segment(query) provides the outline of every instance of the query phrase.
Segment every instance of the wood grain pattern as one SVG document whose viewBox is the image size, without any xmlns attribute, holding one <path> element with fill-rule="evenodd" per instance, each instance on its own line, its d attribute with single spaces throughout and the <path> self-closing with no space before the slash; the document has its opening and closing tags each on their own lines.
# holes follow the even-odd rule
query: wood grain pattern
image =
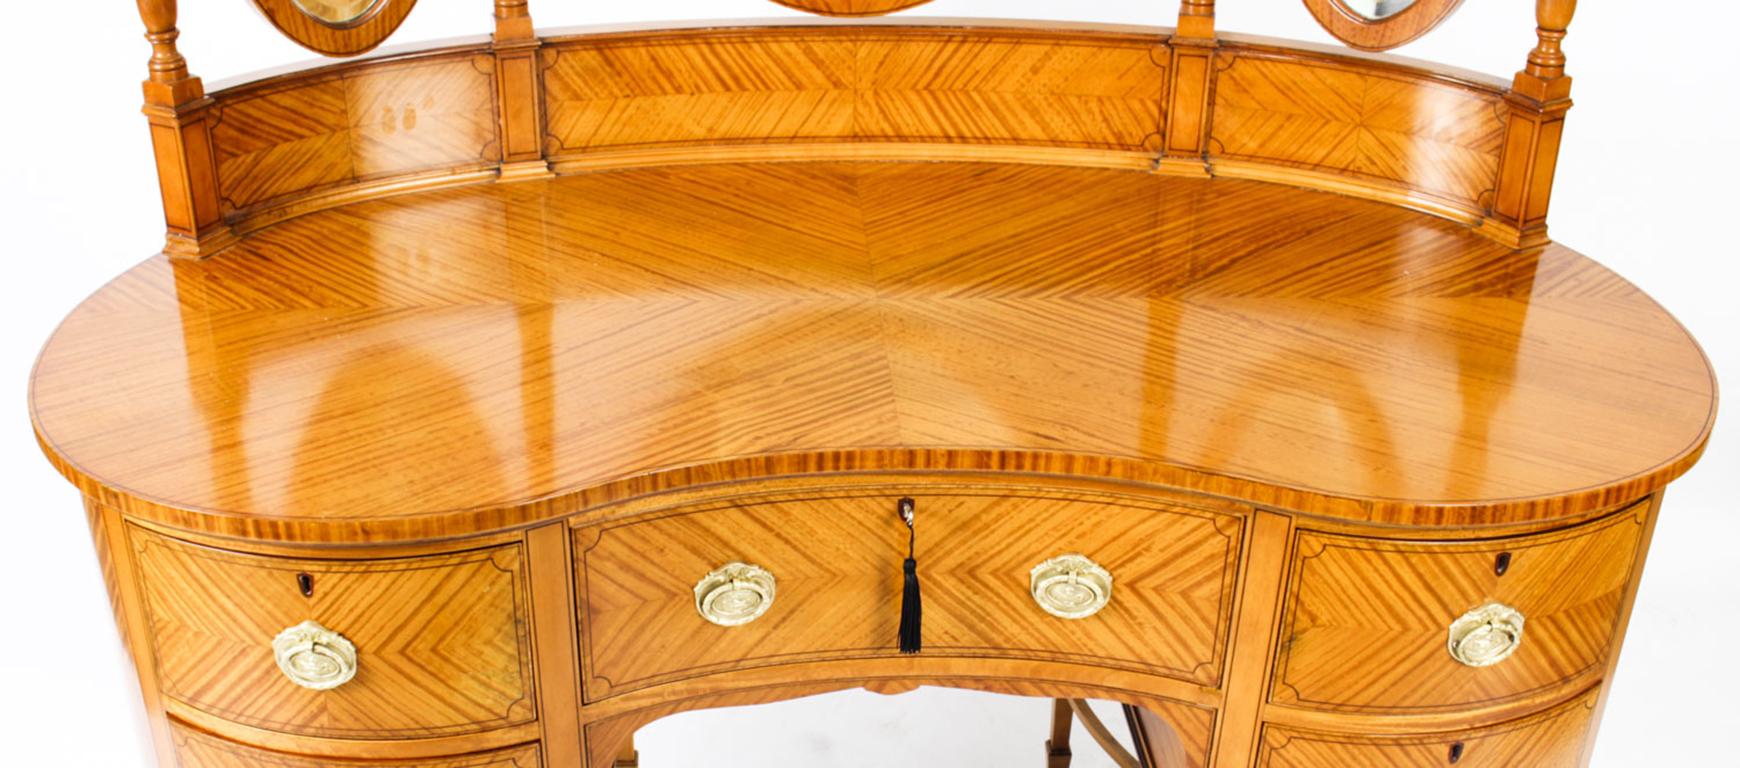
<svg viewBox="0 0 1740 768">
<path fill-rule="evenodd" d="M 717 26 L 536 35 L 526 0 L 494 0 L 494 37 L 274 75 L 208 96 L 178 50 L 175 1 L 136 0 L 152 51 L 144 93 L 168 232 L 165 253 L 120 277 L 66 319 L 32 374 L 31 410 L 41 447 L 79 488 L 165 767 L 583 768 L 634 762 L 633 729 L 666 714 L 861 687 L 891 695 L 925 685 L 1124 702 L 1148 762 L 1193 765 L 1573 765 L 1589 751 L 1664 485 L 1696 462 L 1710 431 L 1716 393 L 1707 360 L 1670 316 L 1618 277 L 1546 238 L 1546 216 L 1570 86 L 1561 45 L 1575 0 L 1537 0 L 1537 44 L 1510 86 L 1439 66 L 1217 33 L 1214 0 L 1180 0 L 1178 30 L 999 23 Z M 308 617 L 336 628 L 363 647 L 360 677 L 324 694 L 292 687 L 270 662 L 269 637 Z M 303 45 L 345 56 L 391 34 L 415 0 L 344 0 L 323 24 L 288 0 L 255 2 Z M 1027 596 L 1028 568 L 1066 550 L 1088 554 L 1117 574 L 1112 605 L 1080 623 L 1048 617 Z M 693 580 L 732 558 L 772 567 L 782 586 L 773 613 L 725 631 L 693 615 Z M 1448 621 L 1489 599 L 1517 605 L 1529 618 L 1521 651 L 1493 668 L 1459 667 L 1443 649 Z M 897 496 L 918 498 L 926 651 L 892 652 L 903 530 L 890 511 Z M 1425 32 L 1458 0 L 1420 0 L 1385 22 L 1360 21 L 1338 0 L 1305 0 L 1331 32 L 1358 47 L 1383 48 Z M 779 0 L 828 16 L 883 13 L 915 0 Z"/>
<path fill-rule="evenodd" d="M 477 49 L 456 49 L 410 62 L 333 69 L 318 77 L 295 77 L 215 94 L 212 138 L 216 151 L 217 181 L 225 217 L 233 222 L 246 217 L 252 210 L 332 187 L 431 170 L 452 173 L 492 166 L 500 160 L 493 87 L 494 60 Z"/>
<path fill-rule="evenodd" d="M 1548 241 L 1546 220 L 1566 113 L 1570 107 L 1571 78 L 1565 74 L 1566 58 L 1560 45 L 1576 9 L 1576 0 L 1536 0 L 1537 45 L 1529 54 L 1525 68 L 1516 74 L 1506 98 L 1509 121 L 1497 193 L 1493 206 L 1493 218 L 1505 235 L 1521 245 L 1537 245 Z"/>
<path fill-rule="evenodd" d="M 1606 660 L 1618 626 L 1621 599 L 1632 580 L 1635 556 L 1648 514 L 1645 504 L 1565 533 L 1468 543 L 1401 543 L 1304 533 L 1300 534 L 1271 699 L 1279 703 L 1327 710 L 1400 713 L 1459 709 L 1497 703 L 1582 681 Z M 1455 661 L 1445 649 L 1448 625 L 1465 612 L 1493 600 L 1519 609 L 1526 618 L 1522 645 L 1511 657 L 1490 667 L 1470 668 Z M 1494 572 L 1499 553 L 1511 555 L 1505 574 Z"/>
<path fill-rule="evenodd" d="M 1252 518 L 1247 536 L 1248 544 L 1239 579 L 1239 596 L 1227 672 L 1222 682 L 1223 702 L 1215 722 L 1215 754 L 1219 765 L 1249 765 L 1253 759 L 1262 722 L 1261 712 L 1269 684 L 1269 668 L 1283 590 L 1293 533 L 1293 519 L 1267 510 L 1257 512 Z"/>
<path fill-rule="evenodd" d="M 1501 92 L 1426 78 L 1413 73 L 1350 66 L 1344 62 L 1228 45 L 1218 54 L 1211 153 L 1217 157 L 1253 160 L 1364 177 L 1414 189 L 1452 201 L 1467 209 L 1482 209 L 1494 190 L 1506 126 Z"/>
<path fill-rule="evenodd" d="M 462 554 L 398 560 L 335 562 L 254 557 L 201 548 L 135 529 L 131 534 L 164 695 L 234 722 L 286 733 L 330 738 L 385 739 L 457 735 L 528 722 L 536 717 L 529 641 L 524 623 L 524 579 L 518 546 Z M 349 638 L 360 650 L 357 678 L 331 691 L 309 691 L 286 680 L 273 661 L 271 640 L 279 631 L 307 620 L 315 620 Z M 302 596 L 297 579 L 299 573 L 312 575 L 313 597 Z"/>
<path fill-rule="evenodd" d="M 1068 495 L 992 486 L 956 488 L 945 494 L 923 487 L 866 489 L 849 496 L 743 501 L 653 512 L 650 516 L 574 532 L 580 569 L 578 590 L 588 701 L 725 668 L 895 654 L 898 593 L 907 535 L 891 512 L 900 496 L 915 496 L 923 523 L 920 562 L 925 591 L 925 655 L 1042 659 L 1127 669 L 1214 685 L 1219 680 L 1241 531 L 1239 516 L 1210 508 L 1162 506 L 1134 498 Z M 1089 619 L 1069 623 L 1043 613 L 1028 594 L 1027 572 L 1041 561 L 1068 552 L 1084 553 L 1114 572 L 1113 603 Z M 693 586 L 705 573 L 734 560 L 770 569 L 778 581 L 778 597 L 767 615 L 743 627 L 712 626 L 695 613 Z"/>
<path fill-rule="evenodd" d="M 233 742 L 178 724 L 173 728 L 178 768 L 330 768 L 353 763 L 336 763 L 327 759 L 268 751 Z M 535 744 L 501 750 L 453 757 L 374 761 L 367 764 L 384 768 L 539 768 L 543 766 L 538 748 Z"/>
<path fill-rule="evenodd" d="M 1509 768 L 1517 765 L 1532 768 L 1571 768 L 1580 764 L 1579 753 L 1590 722 L 1596 691 L 1591 692 L 1539 715 L 1487 729 L 1460 732 L 1407 736 L 1380 736 L 1321 733 L 1272 727 L 1265 729 L 1262 754 L 1258 765 L 1264 768 L 1316 768 L 1320 766 L 1392 766 L 1396 768 L 1437 768 L 1450 764 L 1480 768 Z M 1459 758 L 1453 762 L 1448 755 L 1460 744 Z"/>
<path fill-rule="evenodd" d="M 1152 482 L 1347 520 L 1449 527 L 1544 524 L 1641 498 L 1685 470 L 1699 456 L 1711 419 L 1715 390 L 1705 358 L 1669 315 L 1614 274 L 1559 245 L 1518 254 L 1450 224 L 1392 207 L 1265 184 L 1033 166 L 918 164 L 767 164 L 618 172 L 424 194 L 310 215 L 258 233 L 222 257 L 195 263 L 148 260 L 73 312 L 44 350 L 33 382 L 33 416 L 48 455 L 90 495 L 169 526 L 269 541 L 399 541 L 468 535 L 571 514 L 614 499 L 724 480 L 848 470 L 1002 470 Z"/>
<path fill-rule="evenodd" d="M 127 523 L 117 510 L 86 497 L 84 503 L 87 519 L 91 527 L 98 558 L 113 605 L 120 640 L 126 656 L 137 676 L 147 726 L 150 732 L 157 762 L 161 765 L 174 766 L 174 752 L 158 672 L 151 624 L 137 572 L 132 566 L 132 549 L 128 540 Z"/>
<path fill-rule="evenodd" d="M 551 40 L 544 49 L 552 160 L 602 150 L 707 144 L 868 141 L 963 142 L 1141 150 L 1157 131 L 1162 72 L 1152 57 L 1159 39 L 1126 34 L 1049 35 L 1038 30 L 972 30 L 834 27 L 762 30 L 759 34 L 688 34 L 677 32 Z"/>
<path fill-rule="evenodd" d="M 1027 25 L 723 26 L 536 36 L 523 2 L 498 5 L 496 34 L 491 44 L 400 52 L 345 66 L 292 73 L 216 94 L 220 105 L 276 88 L 286 103 L 258 105 L 269 128 L 214 129 L 220 174 L 200 154 L 206 124 L 197 108 L 158 127 L 174 255 L 204 256 L 228 246 L 231 236 L 320 207 L 436 186 L 475 183 L 480 173 L 513 180 L 601 168 L 762 159 L 935 159 L 1157 167 L 1163 172 L 1253 178 L 1358 195 L 1480 225 L 1477 232 L 1513 246 L 1543 244 L 1545 210 L 1566 99 L 1547 98 L 1570 82 L 1522 73 L 1511 89 L 1470 74 L 1371 56 L 1351 56 L 1282 42 L 1216 35 L 1210 3 L 1184 2 L 1179 31 Z M 357 116 L 326 81 L 334 77 L 378 80 L 403 103 Z M 478 58 L 463 84 L 444 83 L 440 64 L 469 51 Z M 172 142 L 172 127 L 190 138 Z M 443 103 L 419 102 L 433 92 Z"/>
<path fill-rule="evenodd" d="M 580 698 L 577 686 L 580 652 L 572 608 L 575 603 L 572 586 L 574 568 L 568 528 L 559 522 L 526 531 L 525 538 L 530 588 L 533 646 L 537 656 L 539 723 L 544 754 L 550 765 L 577 765 L 583 762 L 582 747 L 578 739 Z"/>
</svg>

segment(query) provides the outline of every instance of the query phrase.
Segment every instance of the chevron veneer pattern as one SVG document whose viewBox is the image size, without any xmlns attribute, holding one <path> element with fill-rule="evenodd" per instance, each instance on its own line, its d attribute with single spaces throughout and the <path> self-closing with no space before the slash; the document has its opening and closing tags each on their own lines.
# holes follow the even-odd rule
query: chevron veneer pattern
<svg viewBox="0 0 1740 768">
<path fill-rule="evenodd" d="M 1059 36 L 1030 31 L 954 33 L 945 30 L 822 28 L 766 31 L 753 35 L 652 35 L 553 41 L 543 50 L 552 159 L 609 149 L 741 143 L 888 141 L 1025 144 L 1139 151 L 1157 131 L 1163 75 L 1151 54 L 1160 39 L 1133 35 Z"/>
<path fill-rule="evenodd" d="M 1464 86 L 1394 70 L 1352 67 L 1340 61 L 1299 56 L 1271 56 L 1232 46 L 1219 53 L 1214 97 L 1211 154 L 1219 157 L 1252 160 L 1372 178 L 1458 203 L 1464 208 L 1480 210 L 1495 186 L 1506 121 L 1500 90 Z"/>
<path fill-rule="evenodd" d="M 286 733 L 334 738 L 414 738 L 471 733 L 535 720 L 531 652 L 524 621 L 524 580 L 518 546 L 431 557 L 373 561 L 296 560 L 224 553 L 134 528 L 134 558 L 149 611 L 159 675 L 165 695 L 230 721 Z M 314 691 L 295 686 L 276 668 L 271 643 L 279 631 L 311 619 L 349 638 L 358 647 L 358 676 L 337 690 Z M 314 596 L 303 597 L 296 578 L 300 572 L 313 576 Z"/>
<path fill-rule="evenodd" d="M 1563 685 L 1597 669 L 1606 661 L 1648 510 L 1642 505 L 1569 532 L 1469 543 L 1405 543 L 1304 532 L 1300 535 L 1272 696 L 1275 702 L 1329 710 L 1393 713 L 1456 709 L 1503 702 Z M 1448 625 L 1465 612 L 1493 600 L 1517 608 L 1526 618 L 1522 645 L 1508 660 L 1490 667 L 1472 668 L 1456 662 L 1446 650 Z M 1501 577 L 1494 570 L 1500 553 L 1510 553 L 1509 567 Z"/>
<path fill-rule="evenodd" d="M 1273 726 L 1264 729 L 1260 768 L 1321 768 L 1327 766 L 1384 766 L 1388 768 L 1441 768 L 1452 763 L 1461 768 L 1572 768 L 1581 765 L 1582 748 L 1589 731 L 1598 691 L 1592 690 L 1541 714 L 1490 728 L 1428 735 L 1386 736 L 1320 733 Z"/>
<path fill-rule="evenodd" d="M 184 528 L 283 541 L 449 538 L 566 515 L 617 497 L 727 479 L 841 470 L 1003 469 L 1154 482 L 1347 520 L 1454 527 L 1567 521 L 1644 496 L 1690 465 L 1707 434 L 1714 390 L 1706 360 L 1670 316 L 1613 273 L 1561 246 L 1518 253 L 1441 220 L 1384 205 L 1255 182 L 1026 165 L 788 163 L 696 166 L 601 173 L 413 195 L 309 215 L 254 234 L 219 259 L 145 262 L 73 312 L 42 354 L 32 395 L 37 426 L 63 470 L 122 511 Z"/>
<path fill-rule="evenodd" d="M 334 186 L 423 171 L 457 171 L 487 167 L 499 160 L 494 111 L 493 61 L 476 51 L 461 50 L 394 65 L 340 67 L 323 76 L 270 80 L 217 94 L 212 138 L 217 162 L 219 194 L 227 217 L 234 218 L 263 205 Z"/>
<path fill-rule="evenodd" d="M 1118 667 L 1213 685 L 1220 679 L 1242 521 L 1234 512 L 1159 505 L 1131 498 L 1055 495 L 991 488 L 974 495 L 909 488 L 864 495 L 708 505 L 657 512 L 651 518 L 576 530 L 581 622 L 589 700 L 708 671 L 827 658 L 894 654 L 900 581 L 907 537 L 892 512 L 900 495 L 916 496 L 924 526 L 919 545 L 925 591 L 925 654 L 1039 659 Z M 1062 622 L 1037 608 L 1026 588 L 1029 569 L 1050 557 L 1071 552 L 1085 554 L 1115 572 L 1115 601 L 1088 621 Z M 757 564 L 776 574 L 779 595 L 768 615 L 745 627 L 720 628 L 695 615 L 693 587 L 704 574 L 732 560 Z"/>
</svg>

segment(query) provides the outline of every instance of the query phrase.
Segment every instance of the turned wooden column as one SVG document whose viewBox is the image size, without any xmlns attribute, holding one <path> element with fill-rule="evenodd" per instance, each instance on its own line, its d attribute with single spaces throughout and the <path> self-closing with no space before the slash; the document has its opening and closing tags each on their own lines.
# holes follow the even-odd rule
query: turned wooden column
<svg viewBox="0 0 1740 768">
<path fill-rule="evenodd" d="M 1214 0 L 1182 0 L 1176 32 L 1170 41 L 1162 148 L 1157 167 L 1160 171 L 1196 175 L 1207 175 L 1207 145 L 1210 132 L 1210 108 L 1215 55 L 1217 46 L 1214 25 Z"/>
<path fill-rule="evenodd" d="M 198 257 L 214 252 L 233 240 L 233 235 L 223 222 L 218 202 L 217 175 L 209 129 L 210 99 L 206 97 L 200 79 L 190 74 L 184 57 L 177 51 L 176 0 L 138 0 L 137 6 L 153 51 L 148 65 L 149 77 L 143 84 L 145 113 L 150 125 L 167 229 L 164 252 L 173 257 Z"/>
<path fill-rule="evenodd" d="M 526 0 L 496 0 L 493 49 L 496 60 L 497 95 L 502 158 L 501 176 L 503 180 L 547 177 L 553 175 L 543 154 L 544 121 L 542 75 L 538 54 L 541 42 L 535 35 Z"/>
<path fill-rule="evenodd" d="M 1571 78 L 1565 74 L 1566 59 L 1560 45 L 1576 9 L 1576 0 L 1537 0 L 1537 45 L 1529 54 L 1525 68 L 1517 73 L 1506 99 L 1509 112 L 1507 131 L 1491 213 L 1493 223 L 1511 244 L 1523 248 L 1548 242 L 1546 219 L 1565 116 L 1572 104 L 1570 97 Z"/>
</svg>

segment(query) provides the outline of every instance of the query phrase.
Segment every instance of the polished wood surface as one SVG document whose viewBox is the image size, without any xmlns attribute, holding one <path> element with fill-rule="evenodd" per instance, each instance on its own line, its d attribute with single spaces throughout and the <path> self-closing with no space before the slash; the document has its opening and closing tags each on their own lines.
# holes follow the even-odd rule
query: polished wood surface
<svg viewBox="0 0 1740 768">
<path fill-rule="evenodd" d="M 1319 766 L 1392 766 L 1396 768 L 1435 768 L 1451 764 L 1481 768 L 1509 768 L 1522 765 L 1531 768 L 1571 768 L 1582 764 L 1581 751 L 1596 697 L 1593 691 L 1537 716 L 1490 728 L 1440 734 L 1404 736 L 1384 736 L 1306 732 L 1276 726 L 1265 730 L 1262 756 L 1258 765 L 1264 768 L 1315 768 Z"/>
<path fill-rule="evenodd" d="M 1608 654 L 1648 510 L 1641 505 L 1570 532 L 1463 543 L 1394 542 L 1306 533 L 1298 541 L 1271 700 L 1278 703 L 1323 710 L 1402 713 L 1459 709 L 1496 703 L 1570 685 L 1582 688 Z M 1527 616 L 1524 638 L 1530 652 L 1488 669 L 1462 666 L 1445 653 L 1445 615 L 1457 615 L 1492 600 L 1517 608 Z"/>
<path fill-rule="evenodd" d="M 1338 175 L 1397 190 L 1450 206 L 1474 211 L 1493 190 L 1505 131 L 1501 95 L 1484 83 L 1425 77 L 1402 70 L 1350 65 L 1349 61 L 1331 56 L 1314 57 L 1275 47 L 1234 41 L 1217 49 L 1211 148 L 1220 161 L 1253 162 Z"/>
<path fill-rule="evenodd" d="M 928 656 L 1007 657 L 1074 662 L 1167 676 L 1211 686 L 1219 681 L 1243 521 L 1226 509 L 1156 504 L 1147 498 L 1037 492 L 1027 487 L 962 485 L 945 495 L 928 486 L 878 489 L 879 493 L 778 499 L 759 498 L 673 509 L 575 532 L 588 700 L 728 669 L 892 654 L 899 615 L 881 608 L 899 603 L 900 566 L 907 542 L 903 527 L 888 525 L 900 496 L 918 495 L 925 604 L 924 653 Z M 1063 624 L 1043 612 L 1021 587 L 1039 562 L 1062 553 L 1082 553 L 1117 574 L 1114 600 L 1094 620 Z M 763 566 L 778 578 L 779 596 L 766 617 L 741 628 L 696 623 L 694 585 L 704 574 L 732 560 Z"/>
<path fill-rule="evenodd" d="M 174 729 L 175 753 L 179 768 L 331 768 L 344 764 L 316 758 L 258 749 L 179 725 Z M 530 745 L 462 756 L 433 758 L 379 761 L 369 763 L 380 768 L 541 768 L 543 764 L 537 746 Z"/>
<path fill-rule="evenodd" d="M 466 734 L 534 720 L 531 646 L 525 632 L 523 563 L 519 547 L 503 547 L 453 555 L 361 562 L 256 557 L 207 549 L 142 531 L 132 531 L 134 553 L 155 640 L 156 668 L 166 696 L 231 722 L 292 734 L 331 738 L 411 738 Z M 365 651 L 355 680 L 333 691 L 308 690 L 291 683 L 277 669 L 268 640 L 282 630 L 311 619 L 340 631 Z"/>
<path fill-rule="evenodd" d="M 151 259 L 107 287 L 70 316 L 41 355 L 31 397 L 38 430 L 56 464 L 84 489 L 134 514 L 183 528 L 269 540 L 413 539 L 471 534 L 569 513 L 612 498 L 720 479 L 835 469 L 998 469 L 1148 480 L 1351 520 L 1455 527 L 1551 521 L 1629 500 L 1660 487 L 1698 457 L 1714 411 L 1714 383 L 1703 355 L 1668 314 L 1609 271 L 1561 246 L 1514 253 L 1440 220 L 1372 203 L 1254 183 L 1017 165 L 731 165 L 614 173 L 420 195 L 304 217 L 258 234 L 222 257 L 195 263 Z"/>
<path fill-rule="evenodd" d="M 1072 32 L 1034 28 L 815 27 L 797 26 L 758 30 L 696 30 L 556 37 L 542 49 L 549 116 L 547 155 L 556 166 L 598 162 L 597 156 L 702 148 L 785 147 L 788 153 L 829 145 L 902 143 L 1002 147 L 1043 147 L 1144 154 L 1159 132 L 1162 71 L 1154 60 L 1162 38 L 1132 31 Z"/>
<path fill-rule="evenodd" d="M 636 764 L 635 729 L 688 709 L 762 703 L 857 687 L 890 695 L 932 684 L 1066 701 L 1121 701 L 1142 763 L 1152 766 L 1575 765 L 1587 760 L 1666 485 L 1697 461 L 1717 399 L 1709 362 L 1671 316 L 1618 276 L 1546 237 L 1546 214 L 1571 85 L 1562 48 L 1575 0 L 1536 0 L 1536 45 L 1510 84 L 1447 67 L 1218 31 L 1215 0 L 1180 0 L 1177 29 L 1001 22 L 697 24 L 538 33 L 528 0 L 493 0 L 493 35 L 265 75 L 208 93 L 177 49 L 177 3 L 137 0 L 152 52 L 144 92 L 169 234 L 163 251 L 96 292 L 53 335 L 33 372 L 30 409 L 44 451 L 79 490 L 164 767 L 597 768 Z M 413 0 L 255 0 L 286 35 L 336 56 L 372 49 L 411 11 Z M 744 626 L 719 627 L 700 614 L 694 584 L 728 561 L 757 562 L 780 579 L 774 607 Z M 1065 620 L 1034 603 L 1030 568 L 1065 553 L 1108 568 L 1113 599 L 1094 616 Z M 1421 0 L 1383 20 L 1360 20 L 1340 0 L 1306 0 L 1331 33 L 1359 48 L 1384 48 L 1426 32 L 1458 2 Z M 355 679 L 316 691 L 273 658 L 278 631 L 312 619 L 331 631 L 321 651 L 358 647 Z M 1527 628 L 1510 657 L 1476 669 L 1454 646 L 1462 613 L 1501 600 Z M 904 497 L 916 502 L 923 651 L 898 653 Z M 826 16 L 888 13 L 910 0 L 787 0 Z"/>
<path fill-rule="evenodd" d="M 227 220 L 239 221 L 265 206 L 328 192 L 337 187 L 365 185 L 389 178 L 431 173 L 446 177 L 494 166 L 500 159 L 492 80 L 496 65 L 483 46 L 458 48 L 437 56 L 364 68 L 338 69 L 322 76 L 266 81 L 254 86 L 230 89 L 216 96 L 210 112 L 212 140 L 216 148 L 216 186 L 221 209 Z M 251 223 L 251 227 L 272 221 L 271 215 Z"/>
<path fill-rule="evenodd" d="M 498 0 L 491 39 L 382 53 L 327 67 L 294 70 L 206 95 L 175 48 L 173 3 L 142 3 L 155 52 L 146 89 L 173 257 L 204 257 L 221 251 L 242 234 L 309 211 L 422 189 L 611 168 L 754 160 L 923 160 L 1011 162 L 1156 169 L 1163 173 L 1274 181 L 1379 200 L 1474 225 L 1482 235 L 1514 247 L 1546 244 L 1546 215 L 1570 86 L 1559 47 L 1574 3 L 1539 0 L 1540 42 L 1512 83 L 1447 67 L 1292 42 L 1241 37 L 1215 30 L 1212 2 L 1181 2 L 1178 29 L 936 19 L 920 23 L 824 24 L 802 19 L 770 25 L 715 23 L 536 33 L 526 0 Z M 386 2 L 356 27 L 314 22 L 290 0 L 259 0 L 324 35 L 354 35 L 409 10 L 405 2 Z M 1423 1 L 1371 27 L 1392 32 L 1450 8 Z"/>
</svg>

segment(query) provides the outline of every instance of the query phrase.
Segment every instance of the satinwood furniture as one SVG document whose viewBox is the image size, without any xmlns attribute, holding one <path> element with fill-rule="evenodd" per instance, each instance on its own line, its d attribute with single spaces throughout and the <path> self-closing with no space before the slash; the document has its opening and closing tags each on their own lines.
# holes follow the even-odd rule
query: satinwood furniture
<svg viewBox="0 0 1740 768">
<path fill-rule="evenodd" d="M 1587 760 L 1666 485 L 1697 461 L 1717 398 L 1708 360 L 1667 312 L 1614 273 L 1547 238 L 1545 218 L 1571 86 L 1560 47 L 1575 2 L 1538 0 L 1538 43 L 1512 82 L 1377 54 L 1217 33 L 1211 0 L 1184 1 L 1176 29 L 947 21 L 718 24 L 535 33 L 524 0 L 496 0 L 494 35 L 284 72 L 207 92 L 178 52 L 174 0 L 138 0 L 153 49 L 144 94 L 169 231 L 164 248 L 77 307 L 46 345 L 32 377 L 31 412 L 42 449 L 81 493 L 163 767 L 571 768 L 633 763 L 632 732 L 666 714 L 861 687 L 888 694 L 934 684 L 1056 699 L 1048 766 L 1069 763 L 1068 728 L 1088 697 L 1122 701 L 1138 747 L 1121 764 L 1156 766 L 1569 766 Z M 413 11 L 413 0 L 255 0 L 276 28 L 322 54 L 365 55 Z M 1326 29 L 1357 49 L 1385 49 L 1420 36 L 1454 10 L 1457 0 L 1305 0 Z M 871 15 L 915 4 L 907 0 L 788 0 L 820 15 Z"/>
</svg>

